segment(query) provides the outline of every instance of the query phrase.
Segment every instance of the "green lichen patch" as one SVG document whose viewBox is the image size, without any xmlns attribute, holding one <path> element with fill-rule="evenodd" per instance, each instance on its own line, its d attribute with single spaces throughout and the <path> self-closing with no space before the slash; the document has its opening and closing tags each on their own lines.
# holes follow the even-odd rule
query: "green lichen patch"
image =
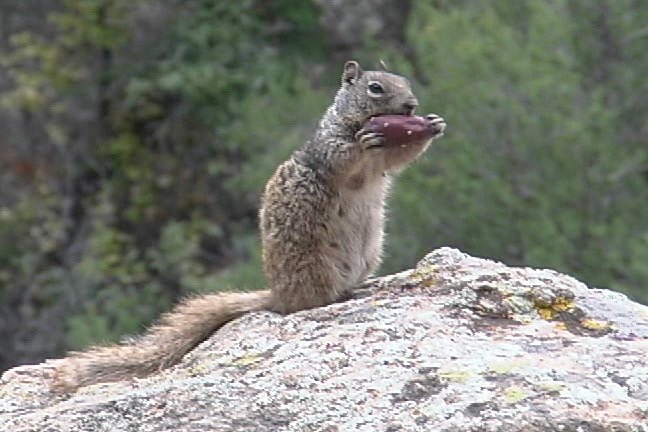
<svg viewBox="0 0 648 432">
<path fill-rule="evenodd" d="M 532 395 L 528 391 L 518 386 L 512 386 L 505 389 L 503 394 L 504 398 L 507 402 L 511 404 L 515 404 L 527 398 Z"/>
<path fill-rule="evenodd" d="M 252 353 L 247 355 L 239 357 L 232 361 L 232 364 L 238 366 L 247 366 L 258 362 L 262 360 L 262 356 L 257 353 Z"/>
<path fill-rule="evenodd" d="M 440 371 L 438 374 L 439 377 L 450 382 L 456 382 L 461 383 L 465 382 L 475 374 L 469 371 L 455 370 L 449 370 L 447 371 Z"/>
<path fill-rule="evenodd" d="M 517 370 L 527 367 L 531 364 L 530 360 L 526 359 L 510 359 L 512 360 L 494 363 L 489 366 L 489 370 L 493 373 L 497 374 L 501 374 L 510 373 Z"/>
</svg>

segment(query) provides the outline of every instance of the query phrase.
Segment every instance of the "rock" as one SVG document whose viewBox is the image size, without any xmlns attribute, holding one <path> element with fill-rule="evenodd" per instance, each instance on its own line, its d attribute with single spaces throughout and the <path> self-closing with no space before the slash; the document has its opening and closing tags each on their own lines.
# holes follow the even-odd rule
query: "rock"
<svg viewBox="0 0 648 432">
<path fill-rule="evenodd" d="M 53 362 L 8 370 L 0 382 L 0 430 L 5 431 L 514 431 L 648 431 L 648 308 L 632 302 L 619 293 L 589 288 L 574 279 L 553 271 L 516 268 L 471 256 L 444 247 L 429 254 L 412 270 L 367 282 L 354 300 L 286 316 L 266 312 L 250 314 L 229 324 L 189 354 L 179 365 L 149 378 L 89 386 L 70 396 L 53 395 L 47 388 L 47 373 Z"/>
</svg>

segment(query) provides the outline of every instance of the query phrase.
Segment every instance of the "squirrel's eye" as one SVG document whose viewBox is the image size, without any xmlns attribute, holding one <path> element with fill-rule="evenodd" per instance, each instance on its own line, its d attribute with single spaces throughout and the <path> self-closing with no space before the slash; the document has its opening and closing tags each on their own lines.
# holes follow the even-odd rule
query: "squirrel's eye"
<svg viewBox="0 0 648 432">
<path fill-rule="evenodd" d="M 374 94 L 382 94 L 384 93 L 384 89 L 383 88 L 379 83 L 375 82 L 371 82 L 368 86 L 369 91 Z"/>
</svg>

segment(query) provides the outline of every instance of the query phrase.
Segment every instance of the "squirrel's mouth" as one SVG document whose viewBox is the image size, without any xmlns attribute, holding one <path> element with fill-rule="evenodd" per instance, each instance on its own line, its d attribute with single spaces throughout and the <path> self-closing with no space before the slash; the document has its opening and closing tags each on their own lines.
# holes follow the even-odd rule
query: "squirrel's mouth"
<svg viewBox="0 0 648 432">
<path fill-rule="evenodd" d="M 366 118 L 365 121 L 366 122 L 375 117 L 377 117 L 383 115 L 397 114 L 398 115 L 414 115 L 415 111 L 416 111 L 416 107 L 413 107 L 409 106 L 401 110 L 396 110 L 392 111 L 382 112 L 375 114 L 372 115 Z"/>
<path fill-rule="evenodd" d="M 410 116 L 415 114 L 416 106 L 406 105 L 400 110 L 388 111 L 370 115 L 370 116 L 366 117 L 363 123 L 359 125 L 357 131 L 361 130 L 363 126 L 373 118 L 383 115 L 394 115 L 392 114 L 401 115 L 406 115 Z M 371 146 L 368 148 L 379 147 L 377 146 Z"/>
</svg>

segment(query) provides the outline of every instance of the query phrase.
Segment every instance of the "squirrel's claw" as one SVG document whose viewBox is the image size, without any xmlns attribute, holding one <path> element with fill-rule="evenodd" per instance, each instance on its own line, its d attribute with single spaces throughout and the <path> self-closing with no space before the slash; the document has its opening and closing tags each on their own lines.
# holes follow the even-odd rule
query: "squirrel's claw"
<svg viewBox="0 0 648 432">
<path fill-rule="evenodd" d="M 432 127 L 435 129 L 433 138 L 437 138 L 443 136 L 447 125 L 444 119 L 440 116 L 432 113 L 425 116 L 427 120 L 429 120 Z"/>
<path fill-rule="evenodd" d="M 381 133 L 369 131 L 363 129 L 357 132 L 355 136 L 361 146 L 365 149 L 374 148 L 378 148 L 384 146 L 386 140 L 384 135 Z"/>
</svg>

